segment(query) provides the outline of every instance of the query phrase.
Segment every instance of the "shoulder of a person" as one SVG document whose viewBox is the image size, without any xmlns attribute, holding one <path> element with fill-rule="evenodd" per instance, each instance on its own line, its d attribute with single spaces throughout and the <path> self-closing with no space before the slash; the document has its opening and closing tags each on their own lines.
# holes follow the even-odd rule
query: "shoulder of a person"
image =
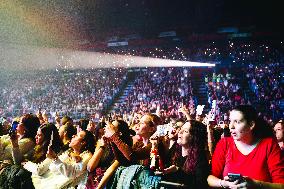
<svg viewBox="0 0 284 189">
<path fill-rule="evenodd" d="M 10 140 L 10 138 L 8 134 L 4 135 L 3 134 L 0 138 L 1 142 L 2 141 Z"/>
<path fill-rule="evenodd" d="M 67 150 L 63 152 L 59 155 L 59 159 L 62 159 L 60 160 L 68 158 L 69 154 L 69 150 Z"/>
<path fill-rule="evenodd" d="M 273 145 L 278 145 L 277 139 L 273 137 L 267 137 L 262 139 L 261 138 L 260 145 L 272 146 Z"/>
<path fill-rule="evenodd" d="M 34 143 L 35 144 L 34 140 L 30 138 L 23 138 L 18 141 L 21 143 Z"/>
<path fill-rule="evenodd" d="M 281 149 L 278 143 L 276 138 L 272 137 L 266 137 L 268 138 L 263 138 L 260 142 L 258 146 L 258 148 L 263 150 L 267 153 L 270 154 L 272 151 L 274 155 L 272 156 L 275 156 L 275 153 L 279 153 L 277 152 L 278 150 L 281 154 Z"/>
<path fill-rule="evenodd" d="M 234 141 L 232 137 L 224 137 L 220 139 L 217 145 L 219 149 L 222 149 L 226 150 L 230 148 L 234 145 Z"/>
</svg>

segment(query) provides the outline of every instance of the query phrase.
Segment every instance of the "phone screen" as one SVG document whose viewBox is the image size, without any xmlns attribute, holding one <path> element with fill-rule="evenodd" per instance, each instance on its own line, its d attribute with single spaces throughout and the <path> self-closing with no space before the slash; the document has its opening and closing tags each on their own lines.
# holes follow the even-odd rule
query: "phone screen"
<svg viewBox="0 0 284 189">
<path fill-rule="evenodd" d="M 167 124 L 163 125 L 158 125 L 157 128 L 157 132 L 158 136 L 163 136 L 167 135 L 171 127 Z"/>
<path fill-rule="evenodd" d="M 11 128 L 14 132 L 16 130 L 19 123 L 16 121 L 15 120 L 12 124 L 12 128 Z"/>
<path fill-rule="evenodd" d="M 241 180 L 242 178 L 241 174 L 229 173 L 228 172 L 229 181 L 232 182 L 237 180 Z"/>
</svg>

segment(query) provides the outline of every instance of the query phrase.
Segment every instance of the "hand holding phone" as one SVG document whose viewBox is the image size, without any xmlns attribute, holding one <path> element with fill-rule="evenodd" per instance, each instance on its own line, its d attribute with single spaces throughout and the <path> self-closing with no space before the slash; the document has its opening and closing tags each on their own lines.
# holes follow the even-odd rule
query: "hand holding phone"
<svg viewBox="0 0 284 189">
<path fill-rule="evenodd" d="M 156 132 L 158 137 L 162 136 L 166 136 L 170 130 L 171 128 L 170 124 L 165 124 L 163 125 L 158 125 L 157 127 L 157 131 Z"/>
<path fill-rule="evenodd" d="M 15 131 L 16 130 L 19 123 L 20 122 L 14 121 L 13 120 L 12 127 L 11 129 Z"/>
<path fill-rule="evenodd" d="M 242 178 L 243 178 L 241 174 L 232 173 L 228 173 L 229 181 L 232 182 L 236 181 L 237 180 L 242 180 Z"/>
<path fill-rule="evenodd" d="M 104 130 L 105 132 L 104 136 L 107 138 L 110 138 L 116 131 L 117 133 L 117 128 L 112 125 L 111 122 L 106 122 L 106 126 Z"/>
<path fill-rule="evenodd" d="M 57 153 L 53 150 L 55 149 L 52 149 L 54 135 L 53 137 L 53 132 L 52 130 L 50 141 L 49 143 L 47 152 L 46 156 L 51 159 L 56 159 L 57 157 Z"/>
<path fill-rule="evenodd" d="M 18 138 L 16 130 L 10 129 L 9 132 L 10 139 L 13 147 L 18 147 Z"/>
</svg>

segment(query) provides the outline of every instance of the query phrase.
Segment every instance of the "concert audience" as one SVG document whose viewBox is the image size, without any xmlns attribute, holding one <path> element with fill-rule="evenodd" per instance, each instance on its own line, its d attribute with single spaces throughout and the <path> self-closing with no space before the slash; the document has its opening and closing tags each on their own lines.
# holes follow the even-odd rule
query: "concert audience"
<svg viewBox="0 0 284 189">
<path fill-rule="evenodd" d="M 135 73 L 132 89 L 129 90 L 124 102 L 119 104 L 112 114 L 98 121 L 121 90 L 126 79 L 127 69 L 116 68 L 108 69 L 74 70 L 58 70 L 54 72 L 45 72 L 23 76 L 13 76 L 13 84 L 1 84 L 0 99 L 0 116 L 7 116 L 7 119 L 1 118 L 0 157 L 1 163 L 0 172 L 6 160 L 19 166 L 21 162 L 30 161 L 23 164 L 24 168 L 32 173 L 32 181 L 35 188 L 70 187 L 91 189 L 103 186 L 110 187 L 106 182 L 111 183 L 117 169 L 119 173 L 118 166 L 124 166 L 132 170 L 147 169 L 154 180 L 166 183 L 177 183 L 193 188 L 219 187 L 224 188 L 283 188 L 284 174 L 283 147 L 283 109 L 283 86 L 282 54 L 275 48 L 257 43 L 230 42 L 225 46 L 213 43 L 206 43 L 186 48 L 148 48 L 132 50 L 111 49 L 117 53 L 130 56 L 140 55 L 158 58 L 167 58 L 176 60 L 221 61 L 225 56 L 233 63 L 225 69 L 218 65 L 213 69 L 209 69 L 203 76 L 208 92 L 208 98 L 204 110 L 200 112 L 192 82 L 193 74 L 191 68 L 144 68 Z M 138 171 L 123 181 L 130 184 L 140 180 Z M 240 178 L 232 181 L 228 173 L 240 174 Z M 19 123 L 11 121 L 14 117 L 22 115 Z M 0 173 L 0 181 L 5 184 L 6 177 Z M 275 136 L 273 135 L 272 128 L 267 122 L 274 125 Z M 38 111 L 37 116 L 25 113 Z M 210 176 L 209 169 L 209 163 L 213 164 Z M 4 172 L 11 172 L 8 165 Z M 178 124 L 172 120 L 179 120 Z M 281 120 L 275 124 L 274 120 Z M 254 166 L 253 170 L 247 168 Z"/>
</svg>

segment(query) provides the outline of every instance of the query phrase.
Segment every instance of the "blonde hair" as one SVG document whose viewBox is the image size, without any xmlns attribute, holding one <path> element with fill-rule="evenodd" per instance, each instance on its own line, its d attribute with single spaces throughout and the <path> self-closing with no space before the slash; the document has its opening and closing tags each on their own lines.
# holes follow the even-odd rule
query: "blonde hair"
<svg viewBox="0 0 284 189">
<path fill-rule="evenodd" d="M 161 118 L 155 114 L 146 114 L 142 117 L 147 116 L 147 119 L 146 120 L 149 125 L 149 126 L 153 127 L 157 127 L 155 126 L 162 124 Z"/>
</svg>

